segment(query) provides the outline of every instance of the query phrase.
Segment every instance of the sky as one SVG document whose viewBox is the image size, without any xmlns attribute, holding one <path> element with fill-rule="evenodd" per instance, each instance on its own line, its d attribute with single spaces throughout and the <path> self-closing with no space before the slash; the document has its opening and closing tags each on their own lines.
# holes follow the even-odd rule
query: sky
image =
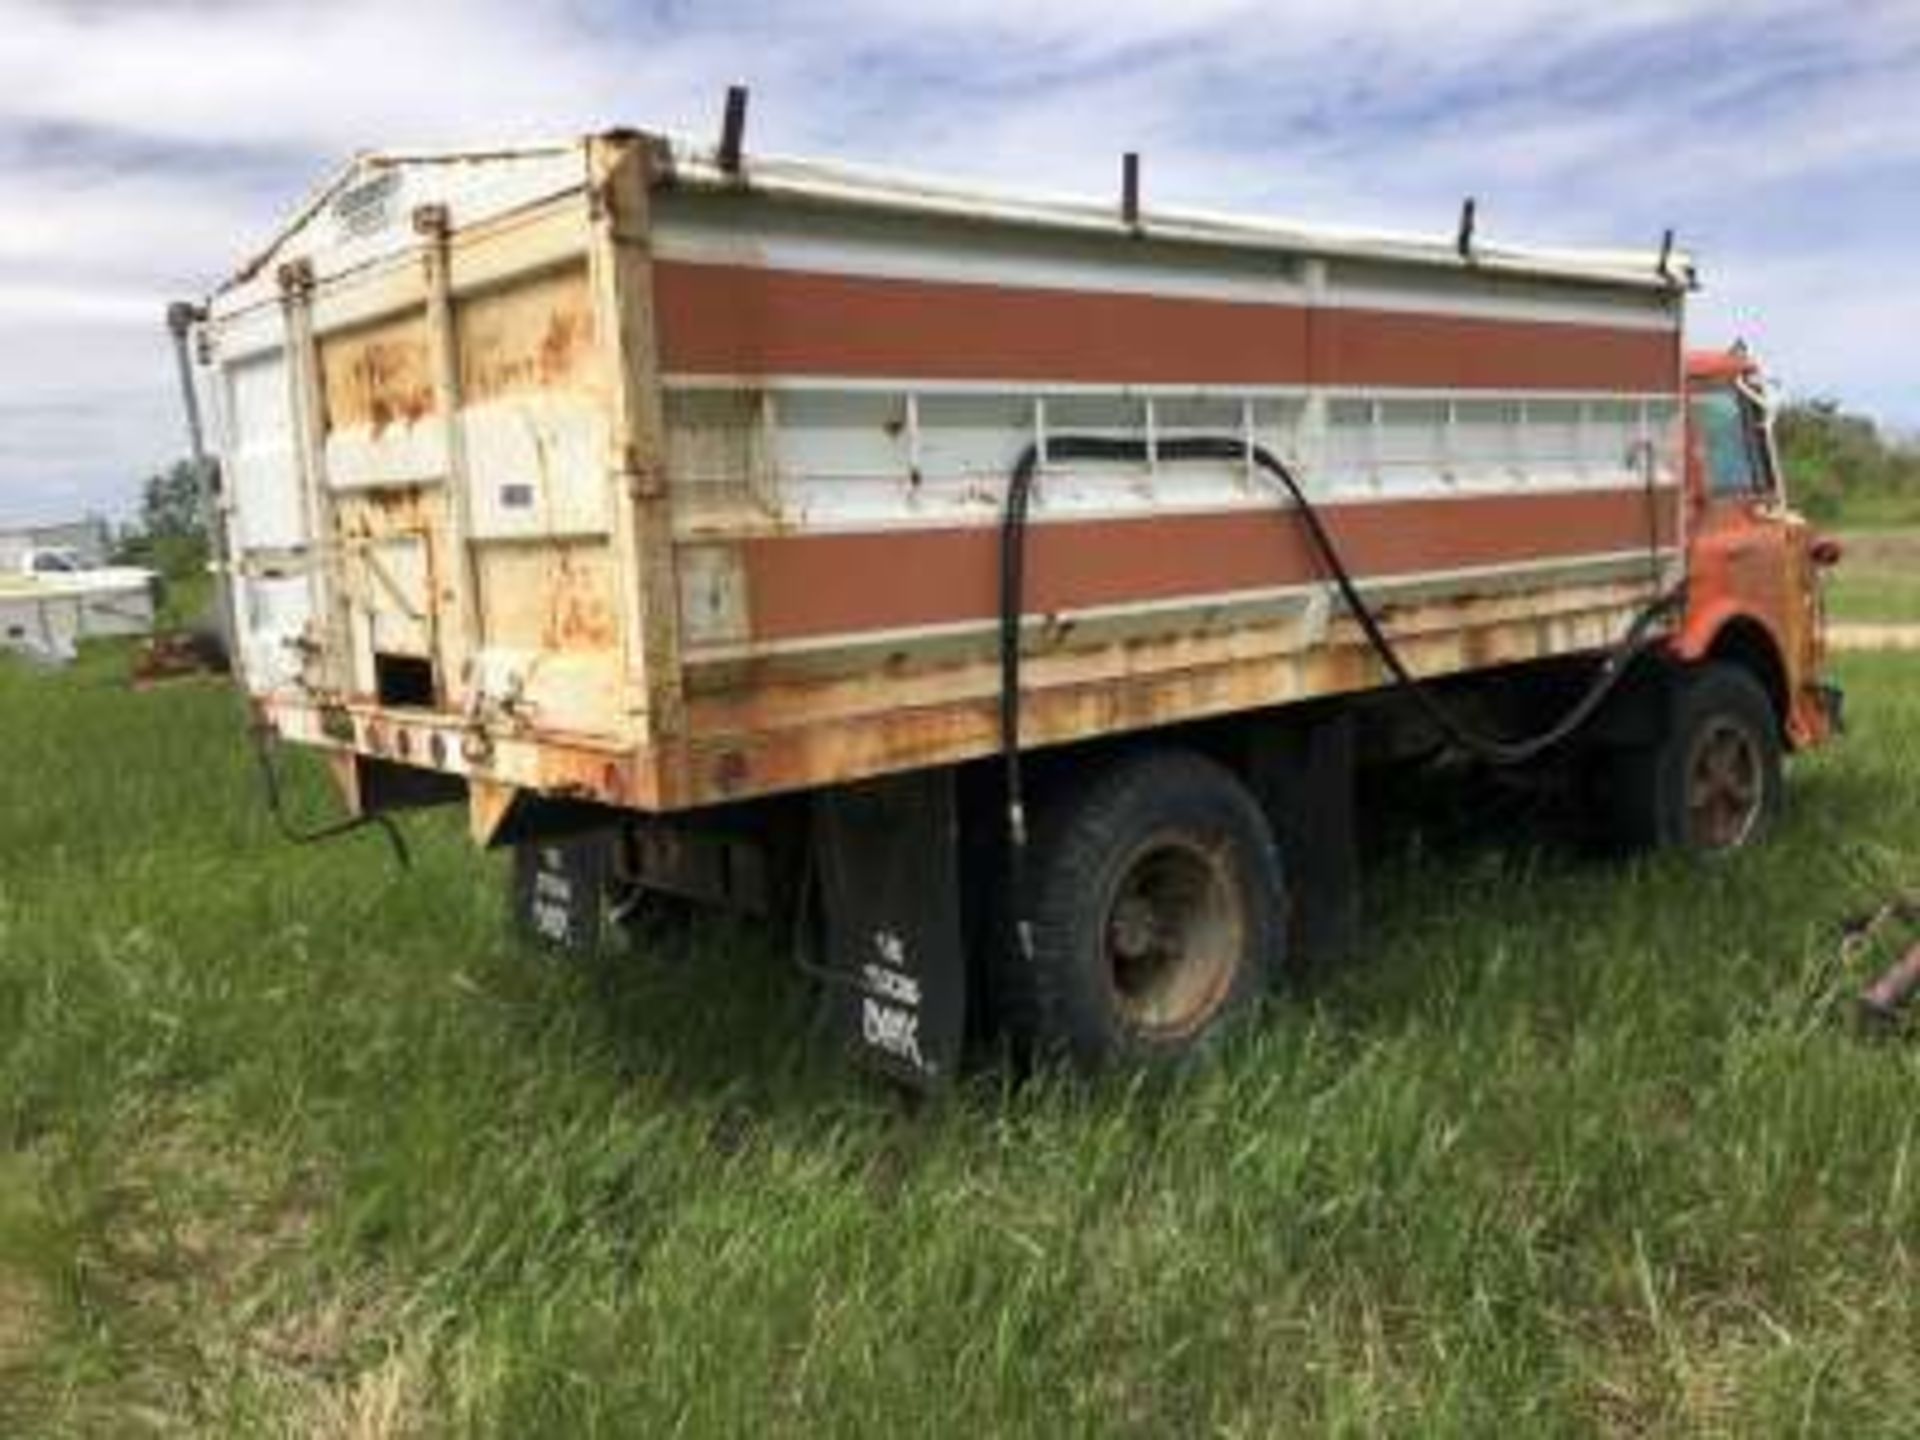
<svg viewBox="0 0 1920 1440">
<path fill-rule="evenodd" d="M 1487 240 L 1655 247 L 1668 226 L 1700 257 L 1705 287 L 1691 313 L 1696 344 L 1749 340 L 1792 394 L 1830 396 L 1902 428 L 1920 427 L 1912 338 L 1920 328 L 1920 0 L 1611 0 L 1594 5 L 1511 0 L 1440 4 L 1393 0 L 970 0 L 779 5 L 762 0 L 539 1 L 535 0 L 0 0 L 0 523 L 133 512 L 142 478 L 185 450 L 162 314 L 167 299 L 201 296 L 260 244 L 314 187 L 357 150 L 547 138 L 625 125 L 712 137 L 729 82 L 753 89 L 747 148 L 876 163 L 1019 188 L 1106 196 L 1117 191 L 1120 152 L 1142 151 L 1146 204 L 1189 205 L 1345 225 L 1372 224 L 1451 236 L 1463 196 L 1476 195 Z"/>
</svg>

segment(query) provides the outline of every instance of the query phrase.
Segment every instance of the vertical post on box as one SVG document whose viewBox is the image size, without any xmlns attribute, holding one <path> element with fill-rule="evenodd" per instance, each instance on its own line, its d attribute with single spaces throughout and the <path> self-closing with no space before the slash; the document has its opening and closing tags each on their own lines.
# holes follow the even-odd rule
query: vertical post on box
<svg viewBox="0 0 1920 1440">
<path fill-rule="evenodd" d="M 1307 329 L 1306 352 L 1307 385 L 1297 422 L 1292 459 L 1308 495 L 1316 498 L 1325 491 L 1326 459 L 1329 452 L 1330 408 L 1326 386 L 1327 364 L 1323 350 L 1324 320 L 1329 288 L 1329 266 L 1323 257 L 1308 257 L 1301 262 L 1300 275 Z M 1331 584 L 1317 588 L 1304 620 L 1308 643 L 1318 643 L 1325 635 L 1331 611 Z"/>
<path fill-rule="evenodd" d="M 715 155 L 719 168 L 728 175 L 738 175 L 742 164 L 748 100 L 748 91 L 744 85 L 731 85 L 726 94 L 721 138 Z"/>
<path fill-rule="evenodd" d="M 313 318 L 314 273 L 310 262 L 301 259 L 282 266 L 278 273 L 284 324 L 285 359 L 296 434 L 295 457 L 307 513 L 309 594 L 314 624 L 320 628 L 320 646 L 316 668 L 321 687 L 338 695 L 353 689 L 354 673 L 343 575 L 335 568 L 345 563 L 326 463 L 326 420 L 319 348 Z"/>
<path fill-rule="evenodd" d="M 426 319 L 433 366 L 434 385 L 443 427 L 445 462 L 444 527 L 454 593 L 457 639 L 442 652 L 443 684 L 458 676 L 461 698 L 471 690 L 474 677 L 468 674 L 468 665 L 483 643 L 478 581 L 472 544 L 472 499 L 466 455 L 455 309 L 453 303 L 449 212 L 444 205 L 422 205 L 413 213 L 413 226 L 424 242 L 423 266 L 426 289 Z"/>
<path fill-rule="evenodd" d="M 606 368 L 610 399 L 609 460 L 616 565 L 625 622 L 622 629 L 631 710 L 644 710 L 649 742 L 677 739 L 685 730 L 671 508 L 664 456 L 664 421 L 657 362 L 650 241 L 650 208 L 653 154 L 648 137 L 616 132 L 588 141 L 588 177 L 592 234 L 589 256 L 602 361 Z"/>
</svg>

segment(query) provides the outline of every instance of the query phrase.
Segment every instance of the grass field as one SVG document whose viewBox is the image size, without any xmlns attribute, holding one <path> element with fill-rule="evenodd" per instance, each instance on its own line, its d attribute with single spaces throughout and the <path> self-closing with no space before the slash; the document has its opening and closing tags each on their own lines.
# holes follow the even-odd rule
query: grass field
<svg viewBox="0 0 1920 1440">
<path fill-rule="evenodd" d="M 503 936 L 497 861 L 471 854 L 455 818 L 410 821 L 418 868 L 396 874 L 375 837 L 289 849 L 262 817 L 229 694 L 199 685 L 131 695 L 110 653 L 59 676 L 0 666 L 0 1434 L 30 1434 L 1284 1433 L 1910 1433 L 1920 1408 L 1920 1050 L 1856 1034 L 1848 1000 L 1885 953 L 1838 961 L 1841 919 L 1920 879 L 1920 663 L 1892 656 L 1846 661 L 1856 735 L 1794 768 L 1789 819 L 1774 847 L 1705 871 L 1668 861 L 1613 867 L 1525 849 L 1402 847 L 1375 879 L 1368 956 L 1276 1006 L 1206 1067 L 1162 1082 L 975 1079 L 947 1102 L 916 1110 L 844 1067 L 811 1032 L 808 996 L 753 936 L 721 927 L 597 975 L 524 954 Z M 319 777 L 303 769 L 295 798 L 323 807 Z"/>
<path fill-rule="evenodd" d="M 1847 495 L 1832 523 L 1844 530 L 1874 530 L 1920 528 L 1920 490 L 1909 489 L 1902 492 L 1876 492 Z"/>
<path fill-rule="evenodd" d="M 1845 557 L 1829 584 L 1829 607 L 1834 619 L 1920 623 L 1920 527 L 1902 529 L 1844 531 Z"/>
</svg>

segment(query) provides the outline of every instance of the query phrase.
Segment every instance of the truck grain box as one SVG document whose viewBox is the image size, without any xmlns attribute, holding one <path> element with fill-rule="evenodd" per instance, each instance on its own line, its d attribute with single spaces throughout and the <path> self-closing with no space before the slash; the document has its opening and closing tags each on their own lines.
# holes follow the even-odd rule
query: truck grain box
<svg viewBox="0 0 1920 1440">
<path fill-rule="evenodd" d="M 1353 845 L 1355 769 L 1436 751 L 1574 778 L 1617 839 L 1722 851 L 1759 837 L 1781 799 L 1781 754 L 1827 736 L 1839 698 L 1820 684 L 1819 546 L 1786 506 L 1757 366 L 1742 352 L 1686 358 L 1682 317 L 1694 264 L 1670 244 L 1636 253 L 1534 251 L 1486 242 L 1472 220 L 1430 239 L 1143 209 L 1134 168 L 1113 203 L 1016 198 L 830 165 L 742 155 L 737 128 L 713 151 L 630 131 L 544 146 L 358 158 L 202 306 L 176 311 L 183 363 L 214 413 L 237 657 L 261 725 L 327 755 L 355 812 L 464 803 L 477 842 L 516 846 L 520 918 L 548 938 L 591 944 L 612 908 L 665 892 L 777 916 L 832 989 L 854 1047 L 909 1080 L 950 1075 L 968 1037 L 1094 1062 L 1180 1052 L 1211 1034 L 1297 958 L 1350 947 L 1359 914 Z"/>
</svg>

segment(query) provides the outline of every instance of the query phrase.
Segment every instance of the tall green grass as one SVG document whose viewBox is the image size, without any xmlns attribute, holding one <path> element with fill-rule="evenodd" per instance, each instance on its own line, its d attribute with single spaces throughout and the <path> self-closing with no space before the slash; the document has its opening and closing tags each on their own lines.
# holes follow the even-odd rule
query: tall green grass
<svg viewBox="0 0 1920 1440">
<path fill-rule="evenodd" d="M 1845 552 L 1841 563 L 1826 582 L 1829 612 L 1836 620 L 1920 624 L 1920 524 L 1903 529 L 1865 530 L 1842 535 Z"/>
<path fill-rule="evenodd" d="M 1857 734 L 1794 768 L 1790 816 L 1775 846 L 1723 866 L 1599 865 L 1533 849 L 1400 847 L 1373 881 L 1367 956 L 1276 1004 L 1208 1065 L 1167 1079 L 1013 1084 L 987 1071 L 943 1102 L 916 1107 L 844 1067 L 815 1030 L 810 996 L 759 937 L 723 925 L 596 972 L 523 953 L 503 935 L 498 861 L 470 853 L 457 816 L 408 821 L 418 867 L 397 874 L 376 837 L 289 849 L 261 817 L 231 696 L 214 687 L 126 693 L 110 653 L 60 676 L 0 667 L 0 1433 L 235 1433 L 1456 1433 L 1910 1434 L 1919 1408 L 1919 1050 L 1857 1035 L 1847 1001 L 1884 953 L 1837 960 L 1839 921 L 1920 877 L 1920 665 L 1890 657 L 1846 664 Z M 312 766 L 297 771 L 296 802 L 328 803 Z"/>
</svg>

